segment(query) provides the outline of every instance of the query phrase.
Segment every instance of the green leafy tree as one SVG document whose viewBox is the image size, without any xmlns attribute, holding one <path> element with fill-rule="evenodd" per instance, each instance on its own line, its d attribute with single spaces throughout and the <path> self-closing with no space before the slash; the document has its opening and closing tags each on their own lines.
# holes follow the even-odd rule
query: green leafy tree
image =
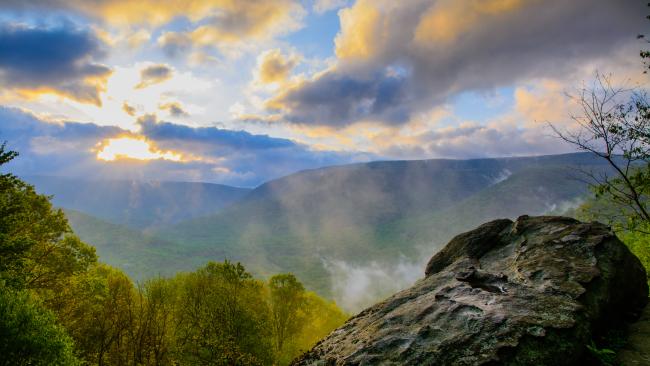
<svg viewBox="0 0 650 366">
<path fill-rule="evenodd" d="M 33 187 L 10 174 L 1 174 L 0 179 L 0 279 L 4 279 L 8 285 L 17 288 L 25 288 L 58 291 L 70 276 L 84 271 L 96 261 L 95 249 L 82 242 L 73 234 L 62 211 L 53 209 L 48 196 L 37 194 Z M 18 156 L 15 152 L 5 150 L 5 143 L 0 148 L 0 167 Z"/>
<path fill-rule="evenodd" d="M 305 290 L 302 284 L 296 278 L 293 274 L 280 274 L 270 277 L 269 284 L 271 299 L 271 307 L 274 331 L 276 343 L 276 349 L 278 353 L 282 352 L 284 344 L 289 338 L 296 335 L 302 326 L 303 319 L 301 312 L 305 304 Z"/>
<path fill-rule="evenodd" d="M 2 341 L 8 347 L 14 347 L 14 364 L 64 364 L 75 360 L 71 357 L 73 344 L 62 328 L 56 324 L 56 319 L 45 307 L 49 307 L 74 276 L 85 271 L 96 262 L 96 256 L 93 248 L 83 243 L 71 232 L 66 219 L 61 211 L 53 209 L 48 197 L 37 193 L 33 188 L 10 173 L 0 174 L 0 279 L 5 309 L 2 313 L 6 316 L 3 323 L 7 332 L 1 335 Z M 0 148 L 0 167 L 18 156 L 17 152 L 7 151 L 5 143 Z M 52 357 L 50 363 L 38 361 L 44 357 Z M 21 348 L 20 344 L 15 342 L 23 342 L 25 347 Z M 38 298 L 38 303 L 29 299 Z M 31 338 L 33 345 L 28 344 Z M 11 329 L 19 333 L 11 333 Z"/>
<path fill-rule="evenodd" d="M 62 211 L 53 209 L 49 197 L 37 193 L 33 187 L 10 174 L 0 174 L 0 365 L 74 365 L 82 363 L 93 365 L 259 365 L 286 364 L 342 322 L 346 317 L 335 305 L 305 291 L 302 285 L 292 274 L 276 275 L 267 283 L 254 279 L 241 264 L 211 262 L 195 271 L 170 279 L 160 278 L 149 280 L 137 288 L 123 272 L 97 262 L 94 248 L 83 243 L 72 232 Z M 0 166 L 11 161 L 18 153 L 7 151 L 4 144 L 0 146 Z"/>
<path fill-rule="evenodd" d="M 82 275 L 77 276 L 69 282 L 69 286 L 57 297 L 58 301 L 55 305 L 60 320 L 74 339 L 85 360 L 93 364 L 102 365 L 120 365 L 127 364 L 132 358 L 132 348 L 131 329 L 136 328 L 135 317 L 137 309 L 134 303 L 137 298 L 135 289 L 129 278 L 120 271 L 105 265 L 97 265 Z"/>
<path fill-rule="evenodd" d="M 234 264 L 226 261 L 222 263 L 209 263 L 195 272 L 180 276 L 181 287 L 176 315 L 177 345 L 179 356 L 183 363 L 205 365 L 264 364 L 270 364 L 274 360 L 270 341 L 271 334 L 268 316 L 269 312 L 263 293 L 263 284 L 253 279 L 240 263 Z"/>
<path fill-rule="evenodd" d="M 139 290 L 137 318 L 137 327 L 132 327 L 133 351 L 133 364 L 165 365 L 174 363 L 173 355 L 174 341 L 173 334 L 174 326 L 174 306 L 176 302 L 177 287 L 175 281 L 162 278 L 155 278 L 147 281 Z"/>
<path fill-rule="evenodd" d="M 304 306 L 299 310 L 298 318 L 301 319 L 301 327 L 284 342 L 282 351 L 277 357 L 278 364 L 288 364 L 294 359 L 311 348 L 320 340 L 326 336 L 333 330 L 342 325 L 349 316 L 343 312 L 335 303 L 325 300 L 312 292 L 304 292 Z"/>
<path fill-rule="evenodd" d="M 73 352 L 74 345 L 72 340 L 67 334 L 64 328 L 57 324 L 54 314 L 39 304 L 28 291 L 11 289 L 0 282 L 0 365 L 12 366 L 31 365 L 56 366 L 81 365 L 80 361 L 76 358 Z"/>
</svg>

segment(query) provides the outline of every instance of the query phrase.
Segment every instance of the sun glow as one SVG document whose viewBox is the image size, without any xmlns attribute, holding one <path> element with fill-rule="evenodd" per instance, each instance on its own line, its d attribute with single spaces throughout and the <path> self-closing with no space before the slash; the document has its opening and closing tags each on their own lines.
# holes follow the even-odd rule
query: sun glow
<svg viewBox="0 0 650 366">
<path fill-rule="evenodd" d="M 98 159 L 106 161 L 114 161 L 120 159 L 150 160 L 161 159 L 179 162 L 184 161 L 182 154 L 171 151 L 163 151 L 158 149 L 150 142 L 144 138 L 132 137 L 119 137 L 108 139 L 99 144 L 96 155 Z"/>
</svg>

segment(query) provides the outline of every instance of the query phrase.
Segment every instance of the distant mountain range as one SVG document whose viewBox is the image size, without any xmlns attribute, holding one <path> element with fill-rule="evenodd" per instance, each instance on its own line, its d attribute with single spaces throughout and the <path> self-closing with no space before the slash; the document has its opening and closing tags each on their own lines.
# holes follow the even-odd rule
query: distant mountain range
<svg viewBox="0 0 650 366">
<path fill-rule="evenodd" d="M 210 183 L 141 181 L 105 180 L 86 180 L 74 178 L 43 176 L 27 176 L 22 178 L 35 186 L 40 193 L 53 196 L 53 203 L 57 206 L 82 212 L 110 222 L 127 226 L 132 228 L 141 229 L 172 224 L 194 217 L 216 213 L 225 207 L 237 201 L 249 193 L 250 189 Z"/>
<path fill-rule="evenodd" d="M 252 190 L 210 184 L 184 183 L 94 182 L 42 177 L 28 179 L 39 191 L 54 195 L 54 204 L 73 211 L 67 211 L 72 226 L 81 238 L 97 246 L 100 258 L 123 269 L 138 278 L 192 269 L 208 260 L 230 259 L 244 263 L 247 268 L 260 275 L 289 271 L 295 273 L 308 287 L 328 296 L 336 295 L 330 280 L 342 262 L 349 268 L 368 268 L 375 262 L 387 267 L 401 260 L 417 262 L 420 258 L 429 257 L 455 235 L 490 219 L 557 212 L 578 204 L 589 190 L 579 170 L 604 171 L 608 169 L 606 163 L 588 153 L 535 157 L 461 160 L 384 161 L 324 168 L 299 172 L 264 184 Z"/>
</svg>

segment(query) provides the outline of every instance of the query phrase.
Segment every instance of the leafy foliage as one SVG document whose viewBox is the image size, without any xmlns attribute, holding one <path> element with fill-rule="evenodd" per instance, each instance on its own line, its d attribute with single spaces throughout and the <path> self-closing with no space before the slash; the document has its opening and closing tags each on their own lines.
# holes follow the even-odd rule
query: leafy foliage
<svg viewBox="0 0 650 366">
<path fill-rule="evenodd" d="M 239 263 L 210 263 L 192 272 L 179 274 L 172 278 L 153 278 L 136 287 L 127 275 L 121 271 L 97 261 L 94 248 L 85 244 L 73 234 L 63 211 L 53 209 L 49 197 L 37 194 L 33 187 L 10 174 L 0 175 L 0 356 L 0 365 L 74 365 L 84 363 L 92 365 L 268 365 L 288 362 L 344 321 L 346 317 L 336 306 L 304 291 L 303 285 L 291 274 L 278 275 L 268 283 L 256 279 Z M 0 148 L 0 164 L 5 164 L 18 154 L 4 151 L 3 144 Z M 278 328 L 272 319 L 282 313 L 282 327 Z M 292 341 L 291 347 L 281 346 L 287 339 Z M 292 306 L 284 307 L 283 301 L 287 301 Z"/>
<path fill-rule="evenodd" d="M 300 311 L 305 306 L 304 295 L 304 286 L 291 274 L 282 274 L 274 276 L 269 280 L 269 284 L 271 296 L 271 308 L 273 329 L 275 333 L 277 351 L 281 352 L 286 341 L 300 329 L 302 321 Z"/>
<path fill-rule="evenodd" d="M 179 277 L 181 284 L 181 291 L 177 316 L 178 321 L 179 345 L 183 359 L 187 364 L 224 365 L 243 363 L 258 364 L 270 364 L 273 358 L 271 343 L 271 330 L 269 326 L 269 316 L 268 305 L 263 296 L 261 283 L 253 279 L 240 263 L 234 264 L 227 261 L 223 263 L 209 263 L 195 272 Z"/>
<path fill-rule="evenodd" d="M 55 365 L 65 366 L 72 365 L 81 365 L 80 361 L 73 354 L 74 346 L 72 339 L 67 335 L 65 329 L 56 323 L 55 315 L 40 305 L 28 291 L 11 289 L 0 282 L 0 366 L 40 365 L 44 366 Z"/>
<path fill-rule="evenodd" d="M 587 348 L 592 355 L 604 366 L 611 366 L 614 361 L 615 361 L 616 357 L 616 351 L 606 348 L 599 348 L 595 345 L 593 341 L 590 345 L 587 345 Z"/>
<path fill-rule="evenodd" d="M 72 232 L 62 211 L 53 209 L 48 197 L 36 193 L 34 188 L 10 174 L 0 175 L 0 279 L 4 279 L 8 285 L 17 288 L 43 289 L 58 291 L 63 285 L 67 278 L 86 269 L 96 261 L 94 249 L 81 242 Z M 5 152 L 3 144 L 0 148 L 0 161 L 3 165 L 18 154 Z"/>
</svg>

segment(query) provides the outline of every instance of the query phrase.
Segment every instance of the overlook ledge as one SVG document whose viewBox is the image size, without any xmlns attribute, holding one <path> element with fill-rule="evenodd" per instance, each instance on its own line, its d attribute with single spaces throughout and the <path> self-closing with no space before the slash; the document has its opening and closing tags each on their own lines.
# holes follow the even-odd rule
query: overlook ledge
<svg viewBox="0 0 650 366">
<path fill-rule="evenodd" d="M 515 222 L 505 219 L 488 222 L 471 231 L 458 235 L 429 261 L 423 278 L 412 286 L 359 313 L 316 345 L 313 349 L 294 361 L 292 365 L 364 365 L 387 364 L 454 365 L 577 365 L 584 361 L 588 353 L 586 346 L 594 336 L 612 327 L 639 317 L 649 298 L 646 273 L 640 262 L 618 239 L 607 226 L 599 223 L 584 223 L 570 218 L 545 216 L 535 217 L 521 216 Z"/>
</svg>

